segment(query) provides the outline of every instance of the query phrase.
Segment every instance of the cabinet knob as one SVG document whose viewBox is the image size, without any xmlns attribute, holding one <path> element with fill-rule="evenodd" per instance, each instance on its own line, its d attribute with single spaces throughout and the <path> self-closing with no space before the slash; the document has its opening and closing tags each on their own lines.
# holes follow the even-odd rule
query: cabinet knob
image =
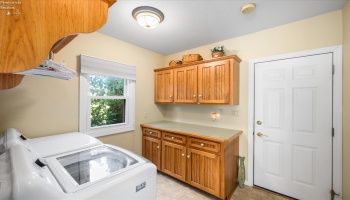
<svg viewBox="0 0 350 200">
<path fill-rule="evenodd" d="M 157 146 L 157 149 L 161 148 L 159 147 L 161 146 Z"/>
<path fill-rule="evenodd" d="M 203 95 L 198 95 L 199 98 L 203 97 L 201 96 Z"/>
<path fill-rule="evenodd" d="M 149 134 L 152 134 L 154 132 L 149 132 Z"/>
<path fill-rule="evenodd" d="M 190 155 L 187 155 L 187 158 L 190 158 Z"/>
<path fill-rule="evenodd" d="M 196 95 L 193 95 L 194 98 L 196 98 Z"/>
<path fill-rule="evenodd" d="M 171 139 L 174 139 L 174 137 L 171 137 Z"/>
<path fill-rule="evenodd" d="M 183 156 L 185 156 L 184 152 L 182 155 Z"/>
<path fill-rule="evenodd" d="M 203 148 L 204 144 L 203 143 L 200 144 Z"/>
<path fill-rule="evenodd" d="M 170 95 L 170 99 L 171 98 L 174 96 Z"/>
</svg>

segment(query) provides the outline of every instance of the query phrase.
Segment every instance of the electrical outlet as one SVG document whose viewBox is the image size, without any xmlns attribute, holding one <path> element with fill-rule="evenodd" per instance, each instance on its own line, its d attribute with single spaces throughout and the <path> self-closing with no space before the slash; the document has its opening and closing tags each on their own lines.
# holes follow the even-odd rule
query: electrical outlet
<svg viewBox="0 0 350 200">
<path fill-rule="evenodd" d="M 235 116 L 238 117 L 238 110 L 231 110 L 231 116 Z"/>
</svg>

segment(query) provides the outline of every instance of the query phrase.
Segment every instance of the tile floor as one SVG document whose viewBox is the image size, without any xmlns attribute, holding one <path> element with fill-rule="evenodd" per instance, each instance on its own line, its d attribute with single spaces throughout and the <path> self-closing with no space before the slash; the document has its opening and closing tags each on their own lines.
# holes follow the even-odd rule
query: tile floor
<svg viewBox="0 0 350 200">
<path fill-rule="evenodd" d="M 216 200 L 217 198 L 180 181 L 173 178 L 162 173 L 158 172 L 157 179 L 157 200 Z M 263 190 L 256 188 L 246 186 L 242 188 L 237 187 L 237 188 L 234 194 L 231 198 L 231 200 L 288 200 L 290 199 L 279 195 Z"/>
</svg>

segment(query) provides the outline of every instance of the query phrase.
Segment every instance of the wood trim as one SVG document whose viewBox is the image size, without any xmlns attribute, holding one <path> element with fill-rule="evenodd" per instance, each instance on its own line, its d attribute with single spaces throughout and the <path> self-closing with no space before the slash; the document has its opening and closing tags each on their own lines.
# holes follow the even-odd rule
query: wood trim
<svg viewBox="0 0 350 200">
<path fill-rule="evenodd" d="M 174 69 L 184 67 L 193 65 L 197 65 L 212 62 L 217 61 L 224 60 L 232 58 L 237 62 L 240 63 L 241 61 L 241 59 L 236 55 L 231 55 L 229 56 L 225 56 L 217 58 L 209 59 L 205 60 L 197 61 L 192 62 L 180 65 L 173 66 L 171 67 L 166 67 L 155 69 L 154 68 L 154 72 L 166 70 L 170 69 Z"/>
<path fill-rule="evenodd" d="M 110 8 L 115 2 L 116 4 L 117 0 L 105 0 L 103 1 L 107 1 L 107 2 Z"/>
<path fill-rule="evenodd" d="M 70 35 L 63 38 L 56 42 L 51 49 L 52 53 L 56 54 L 57 53 L 62 49 L 76 37 L 79 35 L 77 34 L 73 34 L 75 35 Z"/>
<path fill-rule="evenodd" d="M 10 74 L 0 74 L 0 90 L 4 90 L 13 88 L 19 85 L 24 77 L 24 75 Z"/>
<path fill-rule="evenodd" d="M 143 128 L 147 128 L 156 129 L 160 131 L 162 131 L 174 133 L 186 136 L 194 137 L 202 139 L 209 140 L 217 142 L 228 142 L 240 136 L 243 132 L 241 131 L 234 135 L 230 138 L 226 139 L 223 139 L 211 137 L 201 135 L 193 133 L 177 131 L 178 130 L 173 130 L 161 128 L 155 127 L 144 124 L 139 125 Z"/>
</svg>

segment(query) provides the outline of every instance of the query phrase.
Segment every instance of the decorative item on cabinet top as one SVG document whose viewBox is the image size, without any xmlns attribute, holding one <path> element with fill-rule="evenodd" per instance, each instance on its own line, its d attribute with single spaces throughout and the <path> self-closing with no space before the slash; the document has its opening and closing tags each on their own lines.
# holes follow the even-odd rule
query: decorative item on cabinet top
<svg viewBox="0 0 350 200">
<path fill-rule="evenodd" d="M 170 67 L 180 65 L 182 64 L 182 61 L 180 60 L 173 60 L 169 62 L 169 65 Z"/>
<path fill-rule="evenodd" d="M 0 43 L 0 78 L 7 77 L 8 82 L 18 80 L 23 75 L 10 74 L 12 73 L 21 72 L 32 69 L 42 64 L 47 57 L 51 49 L 55 54 L 72 40 L 76 33 L 88 33 L 96 31 L 104 25 L 107 21 L 108 9 L 116 0 L 57 0 L 44 1 L 32 0 L 26 0 L 24 1 L 12 1 L 17 3 L 10 6 L 4 6 L 0 10 L 0 32 L 2 33 Z M 4 83 L 0 85 L 0 89 L 8 89 L 17 85 Z M 51 47 L 59 40 L 60 40 L 56 50 Z M 13 11 L 12 7 L 16 8 Z"/>
<path fill-rule="evenodd" d="M 212 53 L 212 57 L 214 58 L 221 57 L 224 55 L 224 46 L 217 46 L 215 47 L 210 49 Z"/>
<path fill-rule="evenodd" d="M 192 62 L 197 61 L 203 60 L 202 56 L 199 54 L 189 54 L 187 55 L 183 55 L 182 62 L 184 64 Z"/>
</svg>

